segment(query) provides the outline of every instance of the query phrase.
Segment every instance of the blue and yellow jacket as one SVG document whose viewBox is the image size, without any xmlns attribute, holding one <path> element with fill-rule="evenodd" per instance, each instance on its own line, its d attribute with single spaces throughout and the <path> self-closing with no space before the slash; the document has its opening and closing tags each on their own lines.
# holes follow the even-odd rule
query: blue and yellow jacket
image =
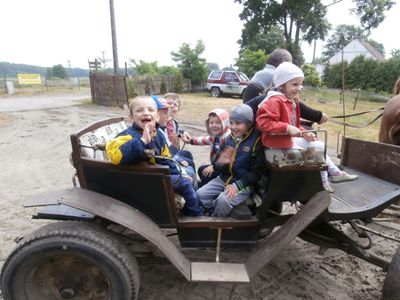
<svg viewBox="0 0 400 300">
<path fill-rule="evenodd" d="M 158 126 L 156 131 L 153 135 L 152 141 L 146 145 L 145 145 L 141 139 L 143 132 L 143 130 L 135 124 L 131 124 L 133 125 L 120 133 L 113 139 L 106 144 L 106 152 L 108 157 L 113 164 L 135 164 L 146 161 L 163 165 L 167 165 L 170 169 L 170 174 L 179 174 L 179 171 L 176 165 L 170 160 L 157 158 L 154 160 L 145 155 L 145 150 L 154 150 L 155 155 L 171 158 L 171 153 L 164 135 L 159 131 L 161 130 Z"/>
<path fill-rule="evenodd" d="M 231 134 L 227 137 L 223 146 L 222 150 L 227 147 L 234 147 L 233 161 L 228 165 L 221 166 L 214 162 L 214 168 L 220 172 L 220 178 L 224 181 L 226 185 L 231 184 L 235 184 L 239 191 L 240 190 L 247 188 L 251 189 L 259 180 L 263 174 L 265 165 L 265 159 L 259 133 L 256 129 L 252 128 L 249 133 L 239 139 L 237 139 Z"/>
</svg>

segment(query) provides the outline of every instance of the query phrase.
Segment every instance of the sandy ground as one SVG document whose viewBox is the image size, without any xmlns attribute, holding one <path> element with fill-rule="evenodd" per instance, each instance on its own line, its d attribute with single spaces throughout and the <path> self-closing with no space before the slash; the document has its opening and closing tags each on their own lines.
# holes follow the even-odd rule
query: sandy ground
<svg viewBox="0 0 400 300">
<path fill-rule="evenodd" d="M 48 221 L 30 219 L 34 209 L 23 209 L 22 204 L 26 196 L 53 189 L 68 188 L 72 186 L 71 179 L 74 171 L 68 159 L 71 150 L 70 146 L 69 135 L 84 125 L 106 117 L 126 115 L 119 109 L 76 104 L 90 97 L 84 93 L 71 95 L 60 95 L 48 97 L 8 97 L 0 98 L 0 147 L 1 159 L 0 186 L 0 267 L 14 246 L 16 238 L 41 226 Z M 339 251 L 330 249 L 322 256 L 318 255 L 318 247 L 296 239 L 267 266 L 263 268 L 250 284 L 233 284 L 189 283 L 169 264 L 141 264 L 141 280 L 140 299 L 364 299 L 379 299 L 385 275 L 379 268 Z M 395 250 L 396 244 L 379 237 L 373 237 L 377 247 L 375 252 L 389 259 Z M 244 261 L 250 252 L 224 249 L 221 256 L 221 261 L 233 260 Z M 198 164 L 208 161 L 207 147 L 188 147 L 195 155 Z M 188 252 L 188 257 L 213 257 L 213 250 Z M 386 231 L 385 233 L 400 236 L 397 232 Z"/>
</svg>

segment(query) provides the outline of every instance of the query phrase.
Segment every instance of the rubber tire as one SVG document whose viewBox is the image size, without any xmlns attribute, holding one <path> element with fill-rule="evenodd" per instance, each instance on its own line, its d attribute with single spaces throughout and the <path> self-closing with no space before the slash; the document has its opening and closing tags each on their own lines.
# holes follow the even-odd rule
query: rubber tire
<svg viewBox="0 0 400 300">
<path fill-rule="evenodd" d="M 217 87 L 213 87 L 210 89 L 210 93 L 212 97 L 219 97 L 221 96 L 221 92 L 219 88 Z"/>
<path fill-rule="evenodd" d="M 44 300 L 73 299 L 80 300 L 99 299 L 109 299 L 118 300 L 137 299 L 140 285 L 139 269 L 135 258 L 117 236 L 98 225 L 84 222 L 68 221 L 46 225 L 23 238 L 4 263 L 1 276 L 1 281 L 4 300 L 18 299 L 23 300 L 39 299 Z M 61 291 L 68 293 L 67 297 L 61 297 Z"/>
<path fill-rule="evenodd" d="M 396 300 L 400 299 L 400 246 L 393 257 L 387 272 L 386 277 L 384 283 L 382 294 L 382 300 Z"/>
</svg>

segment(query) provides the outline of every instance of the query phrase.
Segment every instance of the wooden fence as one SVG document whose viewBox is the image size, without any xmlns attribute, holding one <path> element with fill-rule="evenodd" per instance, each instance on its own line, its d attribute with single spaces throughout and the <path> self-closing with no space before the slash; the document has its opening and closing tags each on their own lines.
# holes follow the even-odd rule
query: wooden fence
<svg viewBox="0 0 400 300">
<path fill-rule="evenodd" d="M 98 104 L 108 106 L 117 106 L 122 107 L 123 105 L 128 103 L 128 98 L 132 98 L 138 95 L 160 95 L 169 92 L 191 92 L 193 87 L 190 80 L 177 79 L 176 77 L 164 75 L 148 76 L 143 75 L 139 76 L 126 77 L 122 76 L 118 77 L 117 82 L 117 92 L 114 91 L 114 76 L 99 72 L 91 72 L 90 77 L 90 84 L 91 88 L 92 102 Z"/>
<path fill-rule="evenodd" d="M 120 75 L 117 79 L 115 83 L 114 76 L 98 72 L 91 72 L 90 77 L 90 82 L 92 101 L 93 102 L 100 105 L 111 106 L 117 106 L 121 107 L 125 104 L 127 104 L 128 99 L 126 87 L 126 78 Z M 116 88 L 113 87 L 116 85 Z"/>
</svg>

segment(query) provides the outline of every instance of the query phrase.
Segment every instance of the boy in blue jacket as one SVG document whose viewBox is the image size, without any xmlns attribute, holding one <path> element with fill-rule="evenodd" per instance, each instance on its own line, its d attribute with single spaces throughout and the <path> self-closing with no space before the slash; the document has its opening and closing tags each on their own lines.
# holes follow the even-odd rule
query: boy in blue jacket
<svg viewBox="0 0 400 300">
<path fill-rule="evenodd" d="M 169 166 L 170 171 L 170 175 L 174 191 L 180 194 L 185 200 L 185 204 L 183 211 L 185 215 L 194 216 L 198 216 L 203 215 L 203 210 L 190 180 L 184 176 L 180 177 L 180 172 L 175 164 L 171 161 L 167 159 L 153 158 L 149 159 L 145 154 L 145 150 L 150 150 L 154 151 L 156 155 L 171 158 L 171 153 L 165 138 L 156 124 L 159 118 L 159 113 L 163 113 L 168 107 L 167 103 L 160 98 L 157 102 L 149 96 L 138 96 L 131 101 L 129 106 L 130 110 L 130 117 L 132 121 L 132 126 L 118 134 L 118 136 L 106 144 L 106 149 L 107 155 L 113 164 L 136 164 L 145 161 Z"/>
<path fill-rule="evenodd" d="M 261 177 L 264 171 L 265 161 L 259 134 L 253 126 L 254 119 L 252 110 L 249 105 L 241 104 L 234 107 L 229 116 L 231 133 L 226 139 L 224 144 L 221 149 L 222 151 L 217 161 L 213 163 L 214 169 L 219 172 L 219 176 L 209 182 L 204 186 L 197 190 L 198 197 L 205 208 L 208 209 L 211 215 L 217 217 L 229 216 L 233 208 L 246 200 L 250 195 L 254 187 Z"/>
</svg>

